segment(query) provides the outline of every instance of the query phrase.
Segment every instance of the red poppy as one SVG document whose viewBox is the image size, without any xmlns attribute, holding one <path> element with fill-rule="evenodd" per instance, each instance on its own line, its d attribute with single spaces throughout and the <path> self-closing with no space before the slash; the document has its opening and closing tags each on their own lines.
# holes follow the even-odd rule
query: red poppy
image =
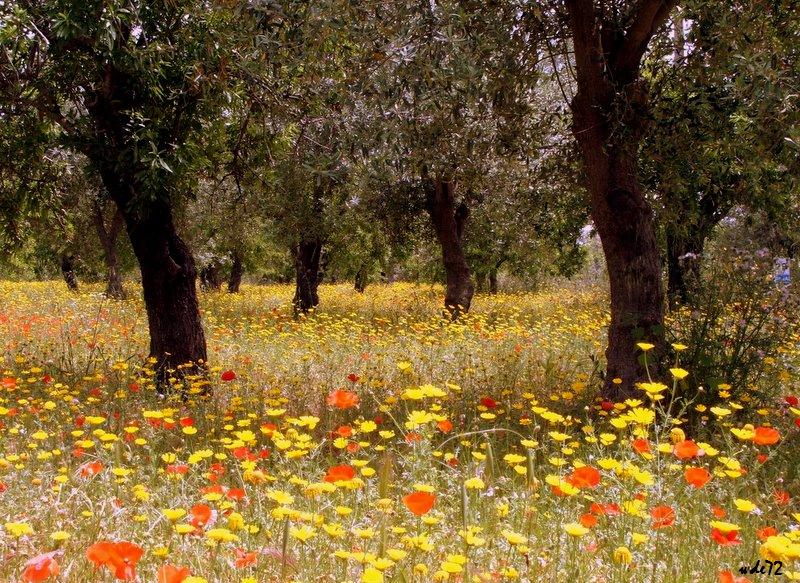
<svg viewBox="0 0 800 583">
<path fill-rule="evenodd" d="M 257 561 L 257 552 L 249 552 L 244 549 L 238 548 L 234 550 L 236 556 L 235 563 L 235 568 L 243 568 L 254 565 Z"/>
<path fill-rule="evenodd" d="M 482 397 L 480 400 L 480 404 L 487 408 L 492 409 L 496 408 L 497 406 L 497 402 L 493 399 L 487 396 L 488 397 Z"/>
<path fill-rule="evenodd" d="M 714 528 L 711 532 L 711 539 L 713 540 L 722 546 L 732 546 L 740 544 L 743 542 L 739 538 L 739 530 L 734 530 L 724 533 L 718 529 Z"/>
<path fill-rule="evenodd" d="M 791 406 L 796 407 L 800 401 L 799 401 L 797 397 L 793 395 L 789 395 L 785 397 L 785 402 Z"/>
<path fill-rule="evenodd" d="M 773 527 L 769 526 L 757 530 L 756 532 L 757 536 L 760 540 L 764 541 L 770 537 L 778 535 L 778 531 Z"/>
<path fill-rule="evenodd" d="M 340 409 L 346 409 L 356 407 L 359 403 L 360 399 L 356 393 L 342 389 L 338 389 L 333 391 L 328 395 L 327 402 L 330 405 Z"/>
<path fill-rule="evenodd" d="M 339 426 L 335 432 L 334 432 L 337 436 L 347 438 L 353 435 L 353 428 L 347 425 Z"/>
<path fill-rule="evenodd" d="M 727 515 L 726 511 L 723 509 L 717 506 L 712 506 L 712 513 L 714 517 L 718 519 L 722 519 L 726 517 Z"/>
<path fill-rule="evenodd" d="M 614 403 L 610 401 L 604 401 L 606 400 L 602 401 L 600 406 L 603 411 L 609 411 L 613 409 L 614 407 Z"/>
<path fill-rule="evenodd" d="M 687 468 L 684 475 L 687 482 L 695 488 L 701 488 L 709 481 L 711 476 L 705 468 Z"/>
<path fill-rule="evenodd" d="M 190 575 L 190 570 L 186 567 L 178 567 L 168 564 L 161 567 L 157 572 L 157 583 L 180 583 Z"/>
<path fill-rule="evenodd" d="M 448 433 L 453 430 L 453 425 L 451 421 L 450 421 L 446 419 L 445 420 L 439 421 L 437 424 L 437 428 L 444 433 Z"/>
<path fill-rule="evenodd" d="M 776 490 L 773 494 L 776 503 L 780 505 L 788 505 L 791 499 L 791 498 L 788 492 L 783 490 Z"/>
<path fill-rule="evenodd" d="M 592 528 L 598 524 L 598 520 L 592 513 L 586 513 L 581 516 L 579 520 L 580 524 L 587 528 Z"/>
<path fill-rule="evenodd" d="M 190 523 L 197 528 L 202 528 L 209 524 L 209 522 L 212 518 L 213 514 L 212 508 L 205 504 L 197 504 L 192 507 L 190 511 L 191 518 Z"/>
<path fill-rule="evenodd" d="M 324 478 L 324 481 L 333 483 L 339 481 L 345 481 L 353 479 L 355 476 L 355 469 L 348 465 L 338 465 L 340 466 L 335 466 L 329 469 Z"/>
<path fill-rule="evenodd" d="M 349 381 L 353 383 L 357 383 L 359 381 L 360 377 L 357 375 L 353 373 L 350 373 L 347 378 Z"/>
<path fill-rule="evenodd" d="M 166 473 L 169 474 L 185 475 L 189 470 L 189 466 L 186 464 L 169 464 L 166 468 Z"/>
<path fill-rule="evenodd" d="M 679 459 L 691 459 L 700 455 L 700 449 L 694 441 L 690 440 L 685 440 L 678 443 L 673 447 L 673 454 Z"/>
<path fill-rule="evenodd" d="M 594 488 L 599 485 L 601 478 L 600 472 L 596 469 L 590 466 L 582 466 L 582 467 L 575 469 L 570 475 L 566 477 L 566 481 L 577 488 Z"/>
<path fill-rule="evenodd" d="M 670 506 L 663 505 L 657 506 L 651 509 L 652 527 L 654 529 L 665 528 L 673 525 L 676 517 L 675 512 Z"/>
<path fill-rule="evenodd" d="M 408 443 L 413 443 L 418 442 L 422 440 L 422 435 L 416 432 L 410 432 L 405 435 L 405 441 Z"/>
<path fill-rule="evenodd" d="M 36 556 L 25 563 L 25 569 L 23 570 L 21 582 L 26 583 L 36 583 L 45 581 L 52 577 L 57 576 L 60 570 L 58 564 L 55 559 L 56 552 L 51 552 Z"/>
<path fill-rule="evenodd" d="M 767 455 L 762 453 L 760 453 L 759 455 L 758 453 L 757 460 L 758 462 L 763 464 L 764 463 L 769 459 Z"/>
<path fill-rule="evenodd" d="M 79 467 L 78 472 L 79 476 L 84 478 L 88 478 L 93 476 L 99 473 L 103 468 L 103 464 L 98 460 L 93 461 L 85 463 Z"/>
<path fill-rule="evenodd" d="M 780 434 L 775 428 L 760 426 L 755 429 L 755 435 L 753 439 L 753 442 L 758 445 L 772 445 L 781 440 Z"/>
<path fill-rule="evenodd" d="M 237 377 L 236 373 L 232 370 L 225 370 L 221 375 L 221 380 L 225 382 L 229 382 L 235 380 Z"/>
<path fill-rule="evenodd" d="M 417 516 L 421 516 L 429 512 L 432 508 L 435 502 L 436 498 L 434 495 L 426 492 L 414 492 L 403 497 L 403 502 L 410 512 Z"/>
<path fill-rule="evenodd" d="M 641 438 L 632 441 L 632 446 L 634 450 L 638 453 L 642 454 L 651 452 L 650 444 L 648 440 Z"/>
<path fill-rule="evenodd" d="M 719 572 L 719 583 L 752 583 L 751 580 L 743 576 L 734 576 L 734 574 L 729 570 Z"/>
<path fill-rule="evenodd" d="M 118 542 L 102 541 L 89 547 L 86 552 L 86 557 L 98 567 L 105 566 L 112 570 L 117 579 L 127 581 L 134 581 L 136 577 L 136 566 L 145 551 L 141 547 L 133 543 L 125 541 Z"/>
</svg>

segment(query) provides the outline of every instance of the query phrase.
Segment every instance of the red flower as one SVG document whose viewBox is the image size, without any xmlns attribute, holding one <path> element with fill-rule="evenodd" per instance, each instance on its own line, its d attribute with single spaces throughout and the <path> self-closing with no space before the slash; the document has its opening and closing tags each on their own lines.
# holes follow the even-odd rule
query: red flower
<svg viewBox="0 0 800 583">
<path fill-rule="evenodd" d="M 791 406 L 796 407 L 800 401 L 799 401 L 797 397 L 793 395 L 789 395 L 785 397 L 785 402 Z"/>
<path fill-rule="evenodd" d="M 614 403 L 610 401 L 605 400 L 603 401 L 602 401 L 600 406 L 603 411 L 609 411 L 613 409 L 614 407 Z"/>
<path fill-rule="evenodd" d="M 722 519 L 726 517 L 727 515 L 726 511 L 723 509 L 717 506 L 712 506 L 712 513 L 714 517 L 718 519 Z"/>
<path fill-rule="evenodd" d="M 755 429 L 755 435 L 753 439 L 754 443 L 758 445 L 772 445 L 781 440 L 780 434 L 775 428 L 760 426 Z"/>
<path fill-rule="evenodd" d="M 103 464 L 98 460 L 94 461 L 85 463 L 79 467 L 78 472 L 79 476 L 85 478 L 89 478 L 99 473 L 103 468 Z"/>
<path fill-rule="evenodd" d="M 333 483 L 339 481 L 345 481 L 353 479 L 355 476 L 355 469 L 348 465 L 341 465 L 330 468 L 324 478 L 324 481 Z"/>
<path fill-rule="evenodd" d="M 451 421 L 450 421 L 446 419 L 445 420 L 439 421 L 437 424 L 437 428 L 444 433 L 448 433 L 453 430 L 453 425 Z"/>
<path fill-rule="evenodd" d="M 742 576 L 740 577 L 734 576 L 730 570 L 729 570 L 719 572 L 719 583 L 751 583 L 751 580 L 747 578 Z"/>
<path fill-rule="evenodd" d="M 236 373 L 232 370 L 225 370 L 221 375 L 221 380 L 225 382 L 229 382 L 235 380 L 237 377 Z"/>
<path fill-rule="evenodd" d="M 330 405 L 340 409 L 346 409 L 356 407 L 359 403 L 360 399 L 356 393 L 342 389 L 337 389 L 330 393 L 327 399 L 327 403 Z"/>
<path fill-rule="evenodd" d="M 157 583 L 180 583 L 190 575 L 190 570 L 186 567 L 178 567 L 168 564 L 161 567 L 157 572 Z"/>
<path fill-rule="evenodd" d="M 487 408 L 492 409 L 496 408 L 497 404 L 495 400 L 487 396 L 488 397 L 482 397 L 480 400 L 480 404 Z"/>
<path fill-rule="evenodd" d="M 426 492 L 414 492 L 403 497 L 403 502 L 410 512 L 417 516 L 421 516 L 429 512 L 432 508 L 435 502 L 436 498 L 434 495 Z"/>
<path fill-rule="evenodd" d="M 739 538 L 739 531 L 735 530 L 724 533 L 714 527 L 711 532 L 711 539 L 713 540 L 722 546 L 732 546 L 740 544 L 743 542 Z"/>
<path fill-rule="evenodd" d="M 776 490 L 773 494 L 776 503 L 780 505 L 788 505 L 791 499 L 789 493 L 783 490 Z"/>
<path fill-rule="evenodd" d="M 566 477 L 566 481 L 577 488 L 594 488 L 599 485 L 601 478 L 600 472 L 596 469 L 590 466 L 582 466 L 582 467 L 575 469 L 570 475 Z"/>
<path fill-rule="evenodd" d="M 687 468 L 685 471 L 685 478 L 688 483 L 696 488 L 701 488 L 709 481 L 711 476 L 705 468 Z"/>
<path fill-rule="evenodd" d="M 136 544 L 125 541 L 117 542 L 101 541 L 89 547 L 86 553 L 87 558 L 98 567 L 105 566 L 114 572 L 115 577 L 120 580 L 131 581 L 136 580 L 136 566 L 145 551 Z"/>
<path fill-rule="evenodd" d="M 58 564 L 55 559 L 56 552 L 51 552 L 36 556 L 25 563 L 25 568 L 23 572 L 21 581 L 24 583 L 36 583 L 45 581 L 51 577 L 57 576 L 60 570 Z"/>
<path fill-rule="evenodd" d="M 764 541 L 770 537 L 778 535 L 778 531 L 773 527 L 769 526 L 757 530 L 756 532 L 757 536 L 760 540 Z"/>
<path fill-rule="evenodd" d="M 663 505 L 657 506 L 651 509 L 652 527 L 654 529 L 665 528 L 673 525 L 675 521 L 675 511 L 670 506 Z"/>
<path fill-rule="evenodd" d="M 229 488 L 225 494 L 227 498 L 233 500 L 240 501 L 244 499 L 246 494 L 244 490 L 239 488 Z"/>
<path fill-rule="evenodd" d="M 693 440 L 685 440 L 673 446 L 673 454 L 679 459 L 691 459 L 700 455 L 700 449 Z"/>
<path fill-rule="evenodd" d="M 641 454 L 651 452 L 650 444 L 648 440 L 641 438 L 632 441 L 632 446 L 635 451 Z"/>
<path fill-rule="evenodd" d="M 598 521 L 594 515 L 590 513 L 585 513 L 580 517 L 579 521 L 583 526 L 587 528 L 591 528 L 597 525 Z"/>
<path fill-rule="evenodd" d="M 205 504 L 197 504 L 192 507 L 190 511 L 191 518 L 190 523 L 197 528 L 202 528 L 209 524 L 212 518 L 213 514 L 212 508 Z"/>
<path fill-rule="evenodd" d="M 350 373 L 347 378 L 349 381 L 353 383 L 357 383 L 359 381 L 360 377 L 357 375 L 353 373 Z"/>
<path fill-rule="evenodd" d="M 235 568 L 243 568 L 254 565 L 257 560 L 257 552 L 249 552 L 244 549 L 238 548 L 234 550 L 236 556 L 235 563 Z"/>
</svg>

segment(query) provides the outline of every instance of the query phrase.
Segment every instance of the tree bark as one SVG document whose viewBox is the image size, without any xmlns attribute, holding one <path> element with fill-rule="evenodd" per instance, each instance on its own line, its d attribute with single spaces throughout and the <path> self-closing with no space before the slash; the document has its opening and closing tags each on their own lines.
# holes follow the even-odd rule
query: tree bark
<svg viewBox="0 0 800 583">
<path fill-rule="evenodd" d="M 241 283 L 244 272 L 244 265 L 241 252 L 235 249 L 232 254 L 232 263 L 227 288 L 229 293 L 238 293 L 240 290 Z"/>
<path fill-rule="evenodd" d="M 667 19 L 675 0 L 643 0 L 632 8 L 627 29 L 621 30 L 617 20 L 606 20 L 596 12 L 593 0 L 567 0 L 575 54 L 578 89 L 571 104 L 573 119 L 572 131 L 581 152 L 586 183 L 590 196 L 590 213 L 601 239 L 609 276 L 611 303 L 611 319 L 608 335 L 606 382 L 602 393 L 607 399 L 620 400 L 635 394 L 635 382 L 646 378 L 646 371 L 640 361 L 636 342 L 647 340 L 663 347 L 664 299 L 659 251 L 657 246 L 651 208 L 641 190 L 637 175 L 637 153 L 648 112 L 646 84 L 640 78 L 641 60 L 653 35 Z"/>
<path fill-rule="evenodd" d="M 701 261 L 705 242 L 705 236 L 699 236 L 691 238 L 673 233 L 669 228 L 666 233 L 667 247 L 667 294 L 670 308 L 674 309 L 681 305 L 691 304 L 691 291 L 696 288 L 699 281 Z"/>
<path fill-rule="evenodd" d="M 67 285 L 70 291 L 77 291 L 79 287 L 77 277 L 74 270 L 74 256 L 68 253 L 63 253 L 60 258 L 60 266 L 63 278 Z"/>
<path fill-rule="evenodd" d="M 462 246 L 463 233 L 469 214 L 469 209 L 463 202 L 456 207 L 454 197 L 455 185 L 449 181 L 438 179 L 426 181 L 426 197 L 427 209 L 442 250 L 442 254 L 446 277 L 445 307 L 454 320 L 463 312 L 469 311 L 474 291 L 474 286 Z"/>
<path fill-rule="evenodd" d="M 200 269 L 200 276 L 201 288 L 206 291 L 219 291 L 222 285 L 222 280 L 220 274 L 219 265 L 214 261 Z"/>
<path fill-rule="evenodd" d="M 366 267 L 362 265 L 356 273 L 354 283 L 354 290 L 359 293 L 363 293 L 368 285 L 368 277 L 367 275 L 368 271 Z"/>
<path fill-rule="evenodd" d="M 107 272 L 106 296 L 115 299 L 122 299 L 126 296 L 118 267 L 117 246 L 118 235 L 124 224 L 123 214 L 117 209 L 113 217 L 110 227 L 106 228 L 103 210 L 99 200 L 95 200 L 93 218 L 96 230 L 103 249 Z"/>
<path fill-rule="evenodd" d="M 498 273 L 496 268 L 492 268 L 488 274 L 489 286 L 489 294 L 496 294 L 498 291 L 498 284 L 497 277 Z"/>
<path fill-rule="evenodd" d="M 297 244 L 292 250 L 295 265 L 296 279 L 296 286 L 293 304 L 296 313 L 306 313 L 319 304 L 318 291 L 320 262 L 322 251 L 322 243 L 317 239 L 304 240 Z"/>
</svg>

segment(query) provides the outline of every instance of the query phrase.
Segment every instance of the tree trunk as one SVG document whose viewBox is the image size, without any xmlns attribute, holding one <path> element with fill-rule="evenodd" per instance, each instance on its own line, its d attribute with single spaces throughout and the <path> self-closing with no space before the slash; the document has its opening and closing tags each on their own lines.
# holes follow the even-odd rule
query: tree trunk
<svg viewBox="0 0 800 583">
<path fill-rule="evenodd" d="M 671 229 L 667 229 L 666 239 L 667 243 L 667 271 L 668 277 L 667 292 L 670 308 L 674 309 L 681 305 L 691 304 L 691 291 L 696 288 L 699 281 L 701 259 L 704 247 L 705 236 L 698 236 L 692 238 L 675 234 Z"/>
<path fill-rule="evenodd" d="M 666 21 L 677 0 L 643 0 L 635 5 L 624 24 L 607 13 L 598 11 L 593 0 L 567 0 L 576 64 L 577 90 L 571 104 L 573 119 L 572 132 L 580 148 L 587 187 L 589 191 L 591 215 L 600 237 L 606 261 L 610 285 L 611 315 L 608 337 L 606 382 L 602 394 L 608 399 L 621 400 L 635 394 L 635 383 L 647 377 L 647 373 L 639 358 L 636 342 L 646 340 L 657 345 L 657 350 L 648 354 L 650 368 L 660 360 L 658 354 L 663 345 L 664 296 L 662 287 L 660 259 L 650 206 L 642 192 L 637 178 L 637 154 L 648 113 L 648 86 L 640 77 L 641 60 L 652 37 Z"/>
<path fill-rule="evenodd" d="M 445 307 L 454 320 L 462 313 L 469 310 L 474 292 L 474 287 L 462 246 L 462 236 L 469 213 L 469 209 L 463 202 L 456 207 L 454 197 L 455 186 L 452 182 L 438 179 L 427 182 L 427 209 L 442 250 L 442 254 L 446 277 Z"/>
<path fill-rule="evenodd" d="M 70 291 L 78 291 L 78 281 L 74 269 L 74 256 L 67 253 L 63 253 L 60 258 L 60 265 L 63 278 L 67 285 Z"/>
<path fill-rule="evenodd" d="M 498 272 L 496 268 L 492 268 L 488 274 L 489 286 L 489 290 L 490 294 L 496 294 L 498 291 L 498 287 L 497 276 Z"/>
<path fill-rule="evenodd" d="M 200 276 L 201 288 L 206 291 L 219 291 L 222 285 L 222 280 L 220 275 L 219 266 L 214 260 L 213 262 L 200 269 Z"/>
<path fill-rule="evenodd" d="M 119 233 L 124 223 L 123 214 L 117 209 L 112 220 L 110 228 L 106 228 L 103 210 L 99 200 L 95 200 L 93 218 L 96 230 L 103 249 L 107 272 L 106 296 L 111 298 L 120 299 L 126 297 L 120 273 L 118 269 L 117 242 Z"/>
<path fill-rule="evenodd" d="M 232 262 L 230 274 L 228 282 L 228 293 L 238 293 L 240 290 L 241 283 L 244 272 L 244 266 L 241 252 L 234 250 L 232 254 Z"/>
<path fill-rule="evenodd" d="M 292 251 L 295 264 L 296 280 L 296 288 L 293 302 L 295 313 L 306 313 L 319 304 L 318 291 L 320 262 L 322 250 L 321 240 L 302 240 Z"/>
<path fill-rule="evenodd" d="M 366 267 L 362 265 L 358 270 L 355 275 L 354 288 L 356 292 L 360 293 L 364 292 L 368 284 L 368 279 L 367 275 L 368 271 Z"/>
</svg>

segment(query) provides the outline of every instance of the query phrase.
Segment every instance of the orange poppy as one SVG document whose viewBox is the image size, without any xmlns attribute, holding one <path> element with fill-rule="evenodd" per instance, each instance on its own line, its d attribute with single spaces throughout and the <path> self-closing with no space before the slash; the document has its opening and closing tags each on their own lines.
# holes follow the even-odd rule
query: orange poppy
<svg viewBox="0 0 800 583">
<path fill-rule="evenodd" d="M 55 559 L 56 552 L 51 552 L 36 556 L 25 563 L 25 568 L 23 572 L 21 581 L 24 583 L 36 583 L 45 581 L 52 577 L 57 576 L 60 570 L 58 564 Z"/>
<path fill-rule="evenodd" d="M 102 463 L 98 460 L 90 462 L 87 462 L 81 465 L 78 470 L 79 477 L 87 478 L 91 477 L 99 473 L 104 467 Z"/>
<path fill-rule="evenodd" d="M 739 577 L 736 576 L 729 570 L 719 572 L 719 583 L 752 583 L 751 580 L 743 576 Z"/>
<path fill-rule="evenodd" d="M 709 481 L 711 477 L 708 471 L 704 468 L 687 468 L 685 471 L 685 478 L 688 483 L 696 488 L 701 488 Z"/>
<path fill-rule="evenodd" d="M 587 528 L 591 528 L 597 525 L 598 520 L 593 514 L 589 513 L 585 513 L 580 517 L 579 521 L 583 526 Z"/>
<path fill-rule="evenodd" d="M 352 480 L 355 476 L 355 469 L 348 465 L 340 465 L 330 468 L 324 478 L 324 482 L 332 482 Z"/>
<path fill-rule="evenodd" d="M 657 506 L 651 509 L 652 527 L 654 529 L 665 528 L 673 525 L 675 521 L 676 515 L 674 509 L 669 506 L 661 505 L 662 506 Z"/>
<path fill-rule="evenodd" d="M 168 564 L 161 567 L 157 572 L 157 583 L 180 583 L 190 575 L 190 570 L 186 567 L 178 567 Z"/>
<path fill-rule="evenodd" d="M 114 572 L 115 577 L 119 580 L 130 581 L 136 580 L 136 567 L 144 552 L 142 548 L 134 543 L 125 541 L 118 542 L 102 541 L 89 547 L 86 552 L 86 557 L 98 567 L 105 566 Z"/>
<path fill-rule="evenodd" d="M 342 389 L 336 389 L 328 395 L 327 402 L 330 405 L 340 409 L 346 409 L 356 407 L 359 403 L 360 399 L 356 393 Z"/>
<path fill-rule="evenodd" d="M 437 424 L 437 428 L 444 433 L 448 433 L 453 430 L 453 425 L 451 421 L 446 419 L 445 420 L 439 421 Z"/>
<path fill-rule="evenodd" d="M 234 550 L 236 556 L 235 563 L 235 568 L 243 568 L 254 565 L 257 560 L 257 552 L 249 552 L 242 548 L 238 548 Z"/>
<path fill-rule="evenodd" d="M 773 527 L 769 526 L 757 530 L 756 532 L 758 539 L 764 541 L 772 536 L 778 536 L 778 531 Z"/>
<path fill-rule="evenodd" d="M 755 435 L 753 439 L 753 442 L 758 445 L 772 445 L 781 440 L 780 433 L 775 428 L 760 426 L 755 428 Z"/>
<path fill-rule="evenodd" d="M 780 505 L 788 505 L 791 499 L 791 498 L 788 492 L 783 490 L 776 490 L 773 494 L 775 502 Z"/>
<path fill-rule="evenodd" d="M 712 506 L 712 513 L 716 519 L 724 519 L 727 515 L 727 514 L 725 510 L 717 506 Z"/>
<path fill-rule="evenodd" d="M 734 530 L 724 533 L 718 529 L 714 528 L 711 532 L 711 539 L 713 540 L 722 546 L 734 546 L 740 544 L 743 542 L 739 538 L 739 530 Z"/>
<path fill-rule="evenodd" d="M 245 498 L 246 494 L 244 490 L 239 488 L 229 488 L 225 494 L 228 499 L 239 501 L 243 500 Z"/>
<path fill-rule="evenodd" d="M 646 453 L 650 453 L 651 451 L 650 444 L 648 440 L 641 438 L 632 441 L 632 446 L 635 451 L 641 454 Z"/>
<path fill-rule="evenodd" d="M 190 523 L 197 528 L 202 528 L 206 526 L 212 518 L 213 512 L 211 507 L 205 504 L 197 504 L 192 507 L 190 511 L 191 518 Z"/>
<path fill-rule="evenodd" d="M 691 459 L 700 455 L 700 449 L 694 441 L 690 440 L 685 440 L 674 445 L 673 450 L 674 455 L 679 459 Z"/>
<path fill-rule="evenodd" d="M 403 502 L 410 512 L 417 516 L 421 516 L 429 512 L 432 508 L 435 502 L 436 498 L 434 495 L 426 492 L 414 492 L 403 497 Z"/>
<path fill-rule="evenodd" d="M 582 466 L 582 467 L 575 469 L 565 480 L 576 488 L 594 488 L 599 485 L 601 478 L 600 472 L 596 469 L 590 466 Z"/>
</svg>

